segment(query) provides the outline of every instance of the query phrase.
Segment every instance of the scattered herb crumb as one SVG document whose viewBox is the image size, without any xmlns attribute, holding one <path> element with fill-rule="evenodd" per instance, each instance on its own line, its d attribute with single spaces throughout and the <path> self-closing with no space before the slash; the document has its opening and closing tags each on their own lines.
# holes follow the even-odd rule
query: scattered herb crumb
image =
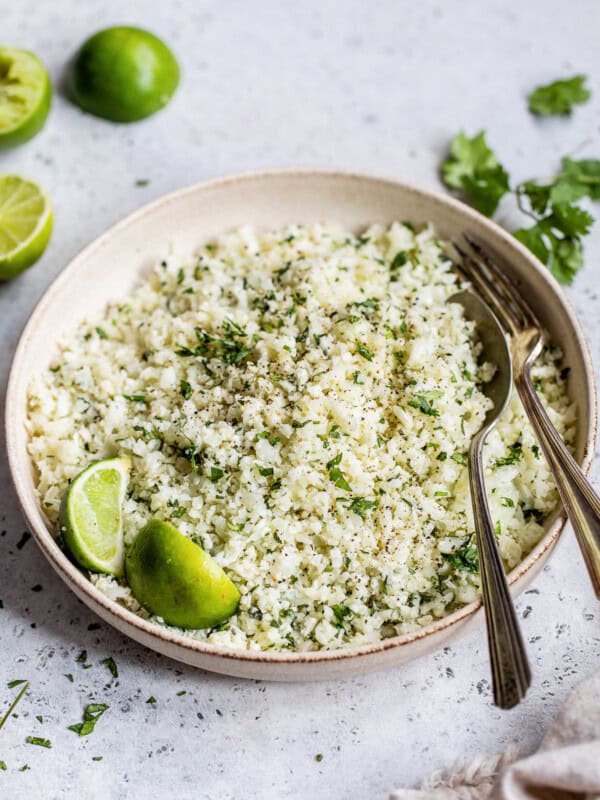
<svg viewBox="0 0 600 800">
<path fill-rule="evenodd" d="M 118 674 L 118 669 L 116 663 L 112 657 L 107 657 L 100 662 L 106 666 L 109 670 L 113 678 L 118 678 L 119 672 Z"/>
<path fill-rule="evenodd" d="M 48 739 L 32 736 L 27 736 L 25 741 L 30 744 L 37 746 L 43 747 L 49 749 L 53 748 L 52 747 L 51 741 Z"/>
<path fill-rule="evenodd" d="M 109 707 L 107 704 L 98 704 L 94 703 L 87 706 L 84 712 L 83 721 L 69 726 L 68 729 L 76 733 L 80 736 L 85 736 L 91 734 L 93 731 L 97 722 Z"/>
</svg>

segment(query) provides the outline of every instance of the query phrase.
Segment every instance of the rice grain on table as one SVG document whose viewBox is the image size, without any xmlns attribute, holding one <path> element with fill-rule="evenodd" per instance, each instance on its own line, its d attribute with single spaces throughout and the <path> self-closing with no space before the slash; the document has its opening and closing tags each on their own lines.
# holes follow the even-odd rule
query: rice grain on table
<svg viewBox="0 0 600 800">
<path fill-rule="evenodd" d="M 479 365 L 476 332 L 459 305 L 445 302 L 458 285 L 431 227 L 416 233 L 409 224 L 374 225 L 359 237 L 334 225 L 291 226 L 275 232 L 259 232 L 247 226 L 206 246 L 195 257 L 171 255 L 125 300 L 112 304 L 101 320 L 89 320 L 60 345 L 60 355 L 50 369 L 33 379 L 29 397 L 30 454 L 36 466 L 41 506 L 54 524 L 67 483 L 93 460 L 128 454 L 134 464 L 124 512 L 126 546 L 152 516 L 171 521 L 215 558 L 243 593 L 238 612 L 219 629 L 185 632 L 191 637 L 239 649 L 311 650 L 356 645 L 417 629 L 478 596 L 479 576 L 467 482 L 466 452 L 490 405 L 480 386 L 493 375 L 494 365 Z M 485 451 L 487 489 L 501 553 L 508 569 L 517 565 L 543 535 L 543 519 L 557 506 L 557 492 L 518 399 L 515 395 L 489 440 Z M 574 439 L 575 409 L 567 400 L 558 350 L 546 349 L 533 373 L 553 423 L 568 443 Z M 144 616 L 124 581 L 91 574 L 96 588 Z"/>
</svg>

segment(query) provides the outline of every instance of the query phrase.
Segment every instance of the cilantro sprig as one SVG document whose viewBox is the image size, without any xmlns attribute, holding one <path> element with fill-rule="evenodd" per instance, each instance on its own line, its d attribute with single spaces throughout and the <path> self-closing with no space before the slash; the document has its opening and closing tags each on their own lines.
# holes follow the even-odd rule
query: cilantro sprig
<svg viewBox="0 0 600 800">
<path fill-rule="evenodd" d="M 537 88 L 528 96 L 528 108 L 533 114 L 545 116 L 558 115 L 569 116 L 572 112 L 574 105 L 585 103 L 592 94 L 586 86 L 586 75 L 577 75 L 571 78 L 557 80 L 549 84 Z"/>
<path fill-rule="evenodd" d="M 590 213 L 575 204 L 583 198 L 600 201 L 600 159 L 575 160 L 568 157 L 562 159 L 560 171 L 552 178 L 546 181 L 532 180 L 524 181 L 511 190 L 508 175 L 486 143 L 484 130 L 470 138 L 461 132 L 451 141 L 449 158 L 442 164 L 442 177 L 447 186 L 460 192 L 466 201 L 488 216 L 493 216 L 501 197 L 513 190 L 519 209 L 534 222 L 528 227 L 522 227 L 514 232 L 515 237 L 541 260 L 561 283 L 570 284 L 583 263 L 583 238 L 589 233 L 594 220 Z"/>
</svg>

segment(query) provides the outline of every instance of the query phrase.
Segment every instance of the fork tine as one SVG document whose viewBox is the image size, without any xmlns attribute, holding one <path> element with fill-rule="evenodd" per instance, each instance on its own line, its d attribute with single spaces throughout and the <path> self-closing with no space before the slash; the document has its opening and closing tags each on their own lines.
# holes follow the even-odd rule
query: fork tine
<svg viewBox="0 0 600 800">
<path fill-rule="evenodd" d="M 454 242 L 454 247 L 462 259 L 462 263 L 456 266 L 459 273 L 465 276 L 490 306 L 503 325 L 514 337 L 521 329 L 521 320 L 514 312 L 509 302 L 503 303 L 504 298 L 501 298 L 495 288 L 484 274 L 478 262 L 458 244 Z"/>
<path fill-rule="evenodd" d="M 523 296 L 518 294 L 496 262 L 492 258 L 486 250 L 466 233 L 462 235 L 471 248 L 476 253 L 499 283 L 501 283 L 505 290 L 511 297 L 514 304 L 518 306 L 525 320 L 527 326 L 534 326 L 541 329 L 541 326 L 535 314 Z"/>
</svg>

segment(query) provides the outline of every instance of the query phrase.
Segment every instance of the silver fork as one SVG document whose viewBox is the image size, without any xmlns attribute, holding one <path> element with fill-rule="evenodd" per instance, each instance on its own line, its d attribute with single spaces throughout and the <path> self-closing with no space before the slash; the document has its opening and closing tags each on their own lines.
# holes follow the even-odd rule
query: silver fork
<svg viewBox="0 0 600 800">
<path fill-rule="evenodd" d="M 481 245 L 465 234 L 466 246 L 454 243 L 454 247 L 461 257 L 461 263 L 454 266 L 468 280 L 490 306 L 511 337 L 511 350 L 515 385 L 526 413 L 532 425 L 552 473 L 569 519 L 576 534 L 596 596 L 600 599 L 600 499 L 560 437 L 549 418 L 534 388 L 531 376 L 531 367 L 542 350 L 544 343 L 542 327 L 527 302 L 515 289 L 494 260 Z"/>
</svg>

